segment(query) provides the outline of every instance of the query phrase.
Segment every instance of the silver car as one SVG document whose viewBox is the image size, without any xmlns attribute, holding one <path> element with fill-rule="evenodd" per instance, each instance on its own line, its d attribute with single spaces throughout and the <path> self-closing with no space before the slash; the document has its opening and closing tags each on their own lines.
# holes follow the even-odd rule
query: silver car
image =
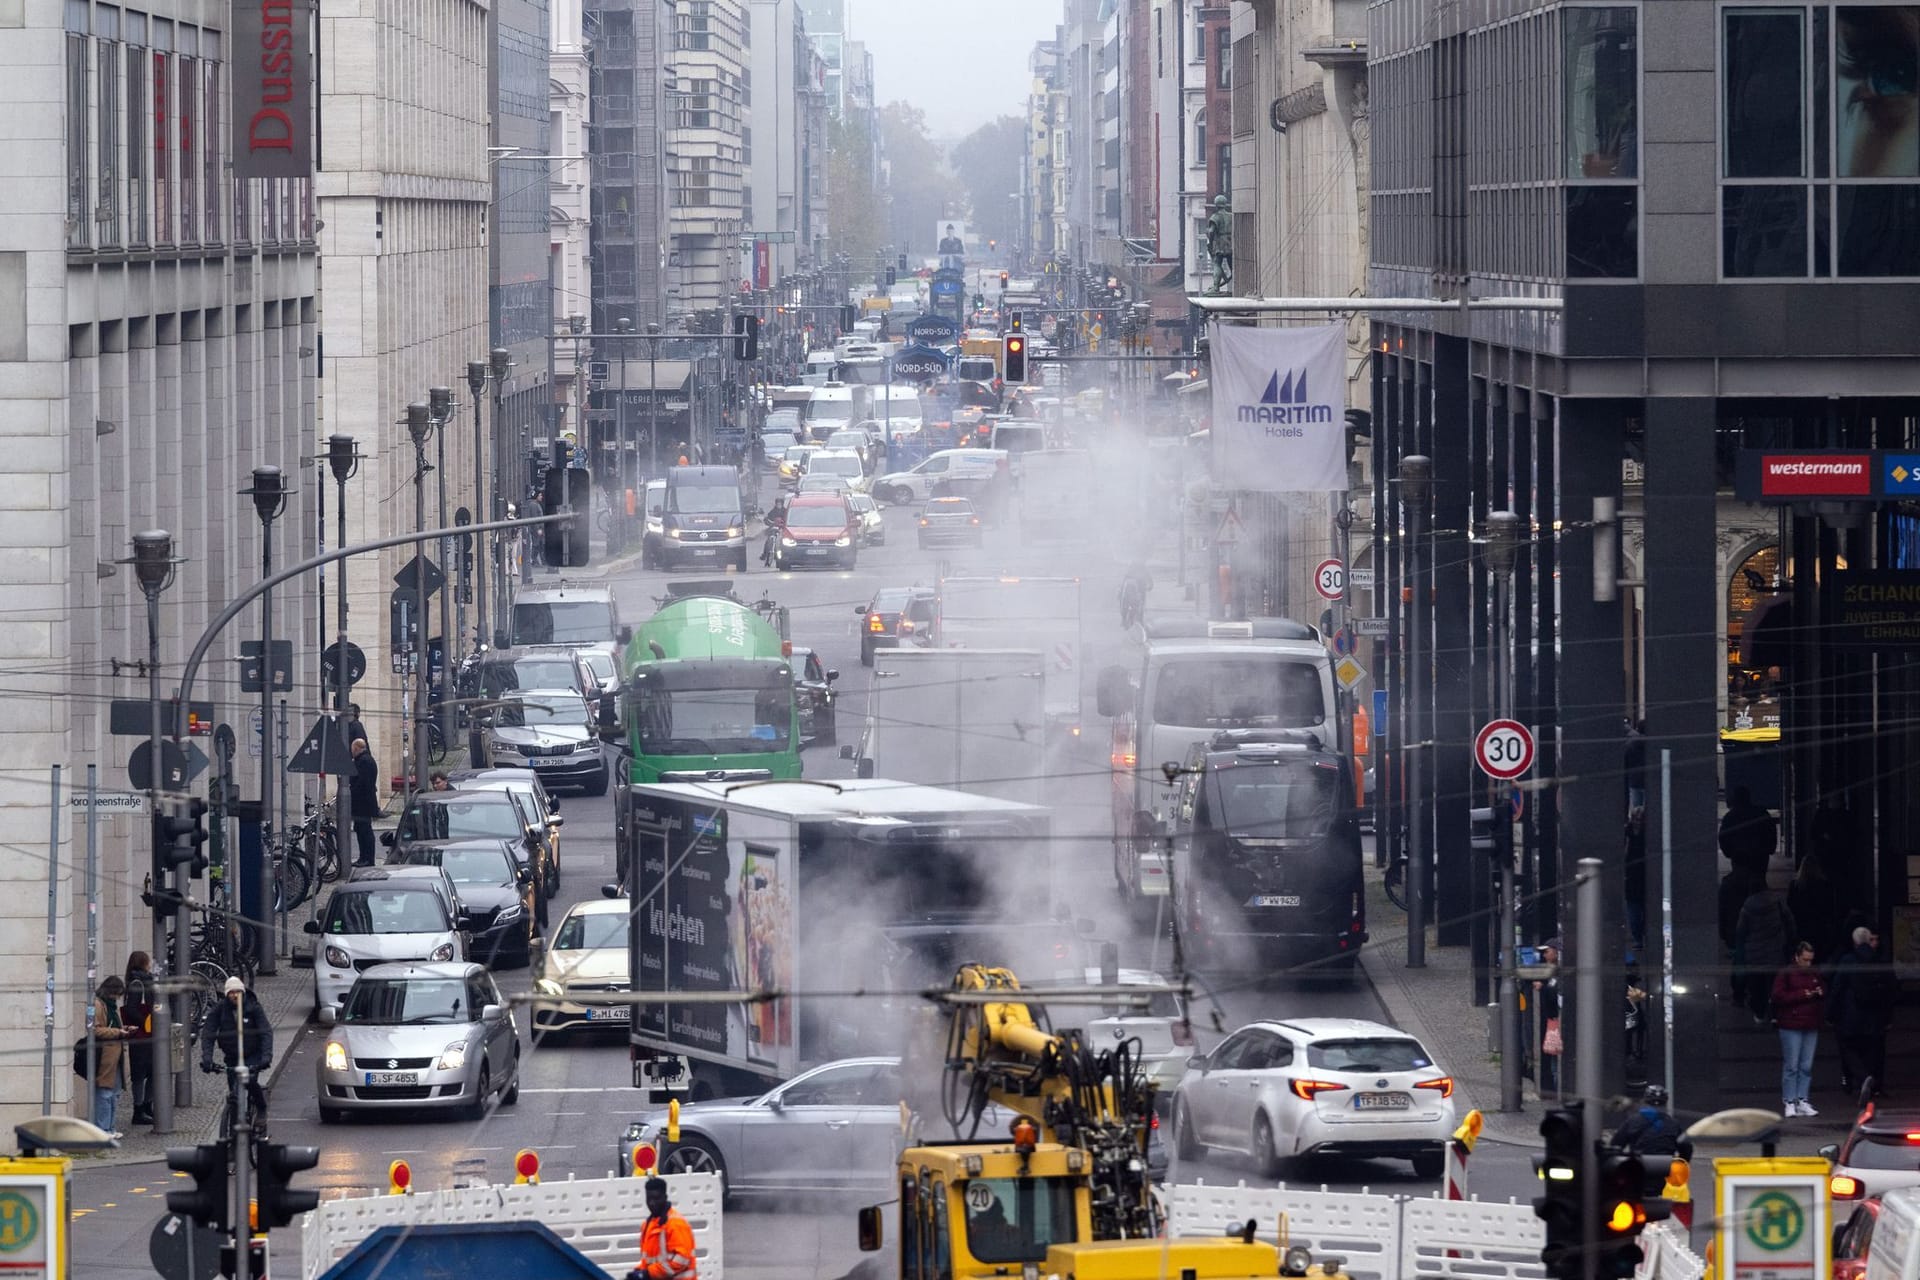
<svg viewBox="0 0 1920 1280">
<path fill-rule="evenodd" d="M 515 1021 L 485 968 L 475 963 L 392 964 L 377 965 L 361 974 L 340 1008 L 322 1007 L 320 1019 L 328 1037 L 316 1064 L 316 1089 L 320 1121 L 333 1124 L 349 1112 L 389 1111 L 411 1115 L 422 1110 L 451 1110 L 479 1117 L 496 1095 L 503 1106 L 518 1101 L 520 1049 Z"/>
<path fill-rule="evenodd" d="M 488 717 L 483 734 L 484 763 L 496 767 L 524 766 L 536 772 L 547 786 L 580 785 L 591 795 L 604 795 L 610 782 L 610 766 L 594 720 L 584 699 L 572 690 L 518 690 L 505 695 Z"/>
<path fill-rule="evenodd" d="M 1193 1052 L 1194 1039 L 1182 997 L 1174 991 L 1156 991 L 1145 998 L 1144 1006 L 1128 1000 L 1095 1006 L 1076 1000 L 1074 1004 L 1049 1006 L 1053 1025 L 1082 1028 L 1085 1043 L 1097 1050 L 1128 1042 L 1136 1046 L 1136 1061 L 1155 1089 L 1155 1107 L 1163 1114 L 1170 1114 L 1173 1091 L 1184 1075 Z M 1052 984 L 1044 981 L 1025 984 L 1031 999 L 1045 1005 L 1048 985 L 1079 984 L 1096 987 L 1102 983 L 1101 971 L 1094 966 L 1078 974 L 1063 971 Z M 1148 970 L 1120 969 L 1115 976 L 1118 986 L 1171 986 L 1165 977 Z"/>
</svg>

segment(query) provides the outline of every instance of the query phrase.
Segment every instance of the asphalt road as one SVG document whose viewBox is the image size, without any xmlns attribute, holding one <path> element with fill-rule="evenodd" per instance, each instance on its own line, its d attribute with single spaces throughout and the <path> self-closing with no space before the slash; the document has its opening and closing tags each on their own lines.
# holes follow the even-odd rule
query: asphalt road
<svg viewBox="0 0 1920 1280">
<path fill-rule="evenodd" d="M 1017 574 L 1071 574 L 1081 578 L 1088 656 L 1083 676 L 1090 725 L 1072 768 L 1049 792 L 1055 815 L 1049 877 L 1054 898 L 1093 920 L 1101 936 L 1119 939 L 1127 966 L 1170 968 L 1167 946 L 1128 916 L 1112 887 L 1105 722 L 1091 716 L 1093 672 L 1132 653 L 1115 607 L 1126 542 L 1100 530 L 1072 543 L 1023 548 L 1012 530 L 993 530 L 983 552 L 920 552 L 914 545 L 912 510 L 887 508 L 887 546 L 864 550 L 854 571 L 770 572 L 754 563 L 738 593 L 751 600 L 765 591 L 790 609 L 794 642 L 812 647 L 838 676 L 841 741 L 856 742 L 864 712 L 867 669 L 859 665 L 858 607 L 880 586 L 935 582 L 941 553 L 969 568 Z M 544 1180 L 605 1177 L 617 1163 L 617 1140 L 640 1097 L 632 1090 L 624 1041 L 531 1045 L 522 1009 L 523 1083 L 520 1102 L 479 1120 L 357 1121 L 321 1128 L 314 1098 L 314 1061 L 325 1040 L 314 1026 L 288 1044 L 272 1107 L 274 1140 L 321 1147 L 321 1165 L 301 1180 L 331 1197 L 384 1194 L 391 1160 L 408 1160 L 418 1190 L 512 1180 L 512 1159 L 522 1147 L 540 1152 Z M 742 1205 L 728 1213 L 726 1264 L 729 1275 L 840 1277 L 858 1260 L 851 1204 Z M 170 1175 L 157 1164 L 80 1172 L 75 1177 L 75 1203 L 93 1209 L 75 1229 L 76 1273 L 102 1280 L 151 1275 L 145 1248 Z M 1233 982 L 1195 1001 L 1195 1031 L 1202 1050 L 1252 1018 L 1333 1015 L 1381 1018 L 1381 1006 L 1362 978 L 1333 989 L 1251 981 Z M 553 915 L 575 900 L 594 896 L 613 875 L 611 799 L 565 795 L 562 888 Z M 1356 1161 L 1317 1166 L 1309 1176 L 1332 1187 L 1419 1194 L 1427 1189 L 1402 1162 Z M 1475 1161 L 1475 1192 L 1487 1197 L 1530 1196 L 1533 1183 L 1525 1151 L 1487 1144 Z M 613 580 L 623 619 L 632 624 L 651 615 L 667 574 L 634 570 Z M 1249 1162 L 1218 1156 L 1175 1165 L 1175 1181 L 1228 1182 L 1258 1178 Z M 806 752 L 807 775 L 826 778 L 851 776 L 851 764 L 824 745 Z M 526 991 L 522 969 L 498 975 L 505 992 Z M 297 1249 L 294 1231 L 282 1231 L 272 1243 L 283 1257 Z"/>
</svg>

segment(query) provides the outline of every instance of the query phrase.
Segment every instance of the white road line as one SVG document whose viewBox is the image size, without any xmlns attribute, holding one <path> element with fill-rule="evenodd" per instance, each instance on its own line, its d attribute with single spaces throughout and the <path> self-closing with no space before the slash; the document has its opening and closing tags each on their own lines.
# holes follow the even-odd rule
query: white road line
<svg viewBox="0 0 1920 1280">
<path fill-rule="evenodd" d="M 579 1087 L 522 1087 L 521 1094 L 577 1094 L 618 1093 L 629 1094 L 634 1091 L 631 1086 L 581 1086 Z"/>
</svg>

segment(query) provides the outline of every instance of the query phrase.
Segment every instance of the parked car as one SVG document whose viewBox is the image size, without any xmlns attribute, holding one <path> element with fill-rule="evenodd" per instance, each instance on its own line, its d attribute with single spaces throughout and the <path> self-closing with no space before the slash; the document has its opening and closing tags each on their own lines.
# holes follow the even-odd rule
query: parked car
<svg viewBox="0 0 1920 1280">
<path fill-rule="evenodd" d="M 922 509 L 918 519 L 918 545 L 921 549 L 954 545 L 980 547 L 984 544 L 981 520 L 972 503 L 965 498 L 938 497 L 929 501 Z"/>
<path fill-rule="evenodd" d="M 1331 1155 L 1409 1159 L 1417 1176 L 1436 1179 L 1442 1171 L 1446 1144 L 1455 1126 L 1452 1080 L 1413 1036 L 1381 1024 L 1355 1019 L 1317 1018 L 1255 1022 L 1233 1033 L 1210 1053 L 1193 1055 L 1175 1092 L 1172 1114 L 1175 1150 L 1185 1158 L 1212 1147 L 1251 1155 L 1265 1176 L 1278 1176 L 1289 1162 Z"/>
<path fill-rule="evenodd" d="M 437 963 L 466 961 L 459 925 L 447 908 L 442 891 L 418 879 L 394 879 L 376 872 L 336 885 L 323 912 L 305 924 L 305 932 L 315 936 L 313 963 L 315 1007 L 322 1011 L 340 1002 L 363 971 L 388 962 Z"/>
<path fill-rule="evenodd" d="M 863 666 L 872 666 L 876 649 L 897 647 L 906 642 L 924 643 L 930 638 L 935 612 L 935 592 L 930 588 L 915 585 L 911 587 L 889 587 L 878 590 L 867 605 L 854 605 L 854 611 L 861 616 L 861 661 Z"/>
<path fill-rule="evenodd" d="M 883 545 L 885 541 L 885 522 L 876 502 L 869 494 L 855 493 L 848 498 L 849 505 L 858 521 L 861 545 L 872 546 Z"/>
<path fill-rule="evenodd" d="M 531 965 L 534 992 L 546 998 L 534 1003 L 531 1021 L 536 1037 L 612 1027 L 624 1034 L 631 1021 L 630 1005 L 588 1005 L 567 999 L 577 993 L 631 990 L 627 927 L 632 903 L 625 897 L 582 900 L 569 908 Z"/>
<path fill-rule="evenodd" d="M 1910 1135 L 1920 1134 L 1920 1107 L 1891 1108 L 1874 1101 L 1861 1110 L 1842 1143 L 1822 1147 L 1819 1153 L 1834 1163 L 1828 1184 L 1834 1201 L 1853 1201 L 1881 1195 L 1894 1188 L 1920 1187 L 1920 1143 Z"/>
<path fill-rule="evenodd" d="M 319 1017 L 328 1037 L 316 1063 L 316 1089 L 321 1123 L 335 1123 L 350 1113 L 391 1112 L 411 1117 L 423 1111 L 452 1110 L 479 1117 L 496 1095 L 503 1106 L 518 1101 L 520 1051 L 515 1020 L 485 968 L 473 963 L 392 963 L 373 966 L 360 975 L 339 1006 L 323 1006 Z"/>
<path fill-rule="evenodd" d="M 544 823 L 547 829 L 545 844 L 548 856 L 545 861 L 542 887 L 549 896 L 557 892 L 561 884 L 562 867 L 560 834 L 565 821 L 560 812 L 560 802 L 546 787 L 537 772 L 520 768 L 486 769 L 456 770 L 448 775 L 449 785 L 456 791 L 501 791 L 511 793 L 520 800 L 524 813 Z"/>
<path fill-rule="evenodd" d="M 799 734 L 802 747 L 817 742 L 830 745 L 837 742 L 835 681 L 840 677 L 838 670 L 825 669 L 818 655 L 812 648 L 793 646 L 790 659 L 800 725 Z"/>
<path fill-rule="evenodd" d="M 501 840 L 469 840 L 461 841 L 412 843 L 388 866 L 395 870 L 426 866 L 441 870 L 457 892 L 468 919 L 467 955 L 492 969 L 529 965 L 537 929 L 538 893 L 530 871 L 521 868 Z"/>
<path fill-rule="evenodd" d="M 551 688 L 540 690 L 521 690 L 504 696 L 482 719 L 482 753 L 476 764 L 494 767 L 525 766 L 539 775 L 548 786 L 580 786 L 590 795 L 605 795 L 612 773 L 597 717 L 578 694 L 566 689 Z"/>
<path fill-rule="evenodd" d="M 505 790 L 417 791 L 393 831 L 381 833 L 380 840 L 394 850 L 395 861 L 411 843 L 478 838 L 498 839 L 513 855 L 517 863 L 527 868 L 540 890 L 537 899 L 537 916 L 543 928 L 547 921 L 546 883 L 557 882 L 557 851 L 547 819 L 531 810 L 518 794 Z"/>
</svg>

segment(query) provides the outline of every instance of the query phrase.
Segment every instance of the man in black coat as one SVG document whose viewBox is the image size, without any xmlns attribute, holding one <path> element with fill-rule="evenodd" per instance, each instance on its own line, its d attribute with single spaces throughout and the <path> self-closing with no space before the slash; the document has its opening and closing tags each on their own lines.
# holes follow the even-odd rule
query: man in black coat
<svg viewBox="0 0 1920 1280">
<path fill-rule="evenodd" d="M 1884 1089 L 1886 1064 L 1885 1041 L 1898 995 L 1898 986 L 1889 964 L 1878 955 L 1879 935 L 1870 927 L 1859 926 L 1852 931 L 1853 949 L 1841 957 L 1834 968 L 1827 1003 L 1827 1019 L 1835 1026 L 1842 1060 L 1843 1087 L 1855 1091 L 1871 1079 L 1876 1096 Z"/>
<path fill-rule="evenodd" d="M 356 866 L 373 866 L 375 862 L 372 821 L 381 813 L 377 792 L 378 766 L 364 738 L 354 738 L 350 747 L 353 757 L 350 787 L 352 824 L 358 847 Z"/>
</svg>

